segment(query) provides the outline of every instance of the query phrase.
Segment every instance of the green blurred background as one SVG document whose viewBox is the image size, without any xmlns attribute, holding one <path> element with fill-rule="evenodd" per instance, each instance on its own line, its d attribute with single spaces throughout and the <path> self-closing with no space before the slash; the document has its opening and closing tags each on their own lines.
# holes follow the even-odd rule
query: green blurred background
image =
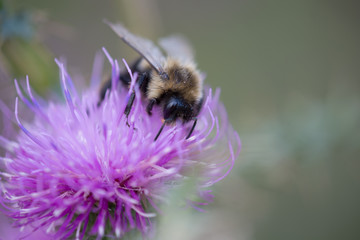
<svg viewBox="0 0 360 240">
<path fill-rule="evenodd" d="M 255 240 L 339 239 L 360 239 L 360 173 L 360 133 L 360 78 L 360 10 L 358 1 L 312 0 L 283 1 L 247 0 L 200 0 L 196 1 L 154 0 L 102 0 L 50 1 L 42 0 L 6 1 L 13 10 L 25 9 L 30 11 L 36 34 L 27 40 L 26 51 L 15 44 L 15 52 L 11 53 L 2 44 L 0 82 L 2 100 L 11 104 L 14 98 L 13 77 L 28 74 L 32 83 L 41 95 L 45 95 L 58 79 L 50 77 L 54 67 L 47 59 L 65 57 L 71 72 L 89 78 L 95 52 L 103 46 L 115 57 L 132 60 L 135 56 L 103 22 L 103 18 L 123 22 L 134 32 L 154 40 L 172 33 L 182 33 L 193 43 L 199 68 L 207 74 L 206 82 L 213 87 L 220 87 L 223 91 L 221 97 L 226 107 L 232 124 L 242 139 L 243 149 L 230 175 L 214 187 L 215 203 L 206 208 L 207 212 L 179 211 L 170 207 L 166 209 L 167 215 L 159 224 L 160 231 L 158 239 L 234 239 Z M 12 70 L 8 61 L 14 55 L 22 60 L 22 53 L 30 51 L 28 58 L 36 56 L 38 68 Z M 48 71 L 49 75 L 44 76 L 40 74 Z"/>
</svg>

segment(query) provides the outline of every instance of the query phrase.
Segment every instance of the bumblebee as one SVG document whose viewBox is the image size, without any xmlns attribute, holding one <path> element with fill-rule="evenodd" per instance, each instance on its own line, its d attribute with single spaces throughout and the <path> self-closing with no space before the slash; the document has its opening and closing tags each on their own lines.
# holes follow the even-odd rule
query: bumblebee
<svg viewBox="0 0 360 240">
<path fill-rule="evenodd" d="M 148 101 L 146 109 L 148 114 L 151 115 L 154 106 L 160 106 L 163 110 L 163 123 L 154 140 L 157 140 L 165 125 L 174 123 L 178 120 L 182 120 L 183 124 L 193 120 L 192 127 L 186 138 L 190 137 L 197 123 L 197 117 L 201 109 L 203 102 L 203 82 L 193 60 L 193 51 L 186 39 L 180 36 L 172 36 L 165 38 L 159 40 L 159 45 L 166 51 L 166 58 L 161 51 L 152 41 L 135 35 L 128 31 L 123 25 L 106 22 L 112 29 L 125 43 L 136 51 L 140 56 L 129 68 L 134 72 L 138 72 L 137 84 L 142 93 Z M 103 100 L 107 92 L 111 87 L 111 78 L 103 83 L 100 90 L 99 105 Z M 128 117 L 132 107 L 135 97 L 135 91 L 131 94 L 125 109 L 124 114 Z M 129 73 L 121 75 L 119 80 L 129 88 L 131 80 Z"/>
</svg>

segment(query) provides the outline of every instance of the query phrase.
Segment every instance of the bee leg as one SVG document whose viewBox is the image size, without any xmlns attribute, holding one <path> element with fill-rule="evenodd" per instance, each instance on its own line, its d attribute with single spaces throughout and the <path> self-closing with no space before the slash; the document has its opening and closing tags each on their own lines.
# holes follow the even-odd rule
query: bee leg
<svg viewBox="0 0 360 240">
<path fill-rule="evenodd" d="M 133 91 L 130 96 L 129 100 L 125 108 L 124 113 L 126 116 L 127 119 L 129 115 L 134 102 L 135 96 L 135 91 Z M 140 89 L 147 80 L 148 82 L 149 77 L 148 73 L 144 72 L 146 73 L 141 74 L 137 83 L 138 84 Z M 128 122 L 127 120 L 127 125 L 130 126 Z"/>
<path fill-rule="evenodd" d="M 124 111 L 124 113 L 126 116 L 127 118 L 131 110 L 135 97 L 135 92 L 132 92 L 128 101 L 126 107 Z"/>
<path fill-rule="evenodd" d="M 159 131 L 154 139 L 154 141 L 156 141 L 160 135 L 166 123 L 166 121 L 164 121 Z"/>
<path fill-rule="evenodd" d="M 126 116 L 126 123 L 129 128 L 130 126 L 130 124 L 128 122 L 128 116 L 131 110 L 135 97 L 135 92 L 133 91 L 130 96 L 129 100 L 126 106 L 124 113 Z"/>
<path fill-rule="evenodd" d="M 189 138 L 194 130 L 197 123 L 197 118 L 194 118 L 194 122 L 192 127 L 189 133 L 186 138 L 187 140 Z"/>
<path fill-rule="evenodd" d="M 147 113 L 151 116 L 152 114 L 152 109 L 154 105 L 156 102 L 156 100 L 155 99 L 151 99 L 148 104 L 146 108 Z"/>
</svg>

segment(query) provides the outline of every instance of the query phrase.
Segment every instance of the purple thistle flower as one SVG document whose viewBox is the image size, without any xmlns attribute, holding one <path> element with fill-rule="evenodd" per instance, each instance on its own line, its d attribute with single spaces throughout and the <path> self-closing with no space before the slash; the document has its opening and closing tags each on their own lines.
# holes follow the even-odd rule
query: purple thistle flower
<svg viewBox="0 0 360 240">
<path fill-rule="evenodd" d="M 23 123 L 18 111 L 18 98 L 15 104 L 15 120 L 22 131 L 12 140 L 0 136 L 1 146 L 6 149 L 6 156 L 1 158 L 5 166 L 0 175 L 2 179 L 0 201 L 6 214 L 15 220 L 15 226 L 20 227 L 31 226 L 34 230 L 43 229 L 55 239 L 64 239 L 69 238 L 82 239 L 86 236 L 96 235 L 99 240 L 104 236 L 122 237 L 128 231 L 136 229 L 146 236 L 150 236 L 154 229 L 154 218 L 160 211 L 158 205 L 164 201 L 165 193 L 190 177 L 196 178 L 198 196 L 201 201 L 190 200 L 184 195 L 184 202 L 201 211 L 201 206 L 211 202 L 213 196 L 208 187 L 221 180 L 229 173 L 240 150 L 240 140 L 229 124 L 224 107 L 219 101 L 219 90 L 213 95 L 211 89 L 207 89 L 206 98 L 196 127 L 190 139 L 184 139 L 192 126 L 178 123 L 174 126 L 166 126 L 159 138 L 154 143 L 154 138 L 162 124 L 162 114 L 155 110 L 151 117 L 146 112 L 145 105 L 136 83 L 136 73 L 129 72 L 132 77 L 132 83 L 129 90 L 116 83 L 120 73 L 118 63 L 104 50 L 112 66 L 112 91 L 108 92 L 101 106 L 97 107 L 101 62 L 96 58 L 92 80 L 96 84 L 80 96 L 76 90 L 69 75 L 61 62 L 57 61 L 60 69 L 60 78 L 66 103 L 50 103 L 44 106 L 34 97 L 30 87 L 28 77 L 26 83 L 27 95 L 25 97 L 16 79 L 15 84 L 20 99 L 35 113 L 34 120 L 27 124 Z M 134 90 L 138 93 L 128 120 L 130 128 L 123 113 L 130 94 Z"/>
</svg>

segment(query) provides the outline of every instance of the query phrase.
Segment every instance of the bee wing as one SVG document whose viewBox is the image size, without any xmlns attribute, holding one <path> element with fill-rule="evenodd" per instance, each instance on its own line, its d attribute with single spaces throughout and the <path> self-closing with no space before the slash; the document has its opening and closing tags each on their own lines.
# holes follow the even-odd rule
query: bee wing
<svg viewBox="0 0 360 240">
<path fill-rule="evenodd" d="M 165 61 L 165 58 L 159 48 L 154 45 L 152 41 L 135 35 L 128 31 L 122 24 L 118 23 L 114 24 L 109 22 L 105 20 L 105 23 L 109 25 L 118 36 L 127 44 L 142 56 L 160 75 L 164 75 L 163 65 Z"/>
<path fill-rule="evenodd" d="M 168 37 L 160 39 L 159 41 L 159 45 L 165 50 L 168 55 L 179 60 L 184 61 L 193 61 L 194 57 L 194 53 L 193 49 L 187 39 L 180 35 L 173 35 Z"/>
</svg>

